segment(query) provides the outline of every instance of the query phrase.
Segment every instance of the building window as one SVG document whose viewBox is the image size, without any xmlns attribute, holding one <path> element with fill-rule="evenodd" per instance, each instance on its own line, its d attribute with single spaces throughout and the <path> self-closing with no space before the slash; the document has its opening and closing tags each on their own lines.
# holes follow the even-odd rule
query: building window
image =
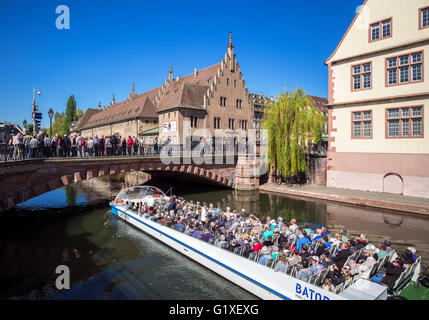
<svg viewBox="0 0 429 320">
<path fill-rule="evenodd" d="M 247 130 L 247 120 L 239 120 L 239 128 L 244 129 L 242 130 Z"/>
<path fill-rule="evenodd" d="M 418 52 L 414 53 L 401 56 L 388 58 L 386 60 L 386 85 L 391 86 L 410 83 L 423 81 L 423 52 Z"/>
<path fill-rule="evenodd" d="M 226 83 L 228 87 L 229 85 L 229 78 L 225 79 L 227 80 Z"/>
<path fill-rule="evenodd" d="M 371 42 L 391 37 L 392 35 L 392 19 L 390 18 L 385 20 L 384 20 L 374 23 L 370 25 L 369 34 L 369 42 Z"/>
<path fill-rule="evenodd" d="M 215 117 L 214 120 L 214 128 L 216 129 L 220 129 L 220 118 Z"/>
<path fill-rule="evenodd" d="M 226 103 L 227 98 L 225 97 L 220 97 L 220 106 L 222 106 L 226 107 L 226 105 L 227 101 Z"/>
<path fill-rule="evenodd" d="M 352 138 L 372 138 L 372 112 L 371 110 L 367 110 L 365 111 L 358 111 L 352 112 Z"/>
<path fill-rule="evenodd" d="M 235 119 L 228 119 L 228 129 L 234 130 L 235 128 Z"/>
<path fill-rule="evenodd" d="M 196 121 L 198 121 L 198 117 L 196 116 L 192 116 L 190 117 L 191 123 L 191 127 L 196 128 L 198 126 L 198 122 Z"/>
<path fill-rule="evenodd" d="M 234 88 L 236 88 L 236 80 L 234 80 Z"/>
<path fill-rule="evenodd" d="M 355 65 L 351 67 L 352 73 L 352 91 L 356 91 L 360 90 L 371 89 L 372 87 L 372 64 L 373 63 L 369 62 L 368 63 L 358 64 L 360 65 Z"/>
<path fill-rule="evenodd" d="M 419 9 L 419 29 L 428 28 L 429 28 L 429 7 L 425 7 L 427 8 L 423 8 Z"/>
<path fill-rule="evenodd" d="M 403 107 L 386 109 L 386 138 L 419 138 L 423 137 L 423 106 L 414 106 L 412 107 Z"/>
<path fill-rule="evenodd" d="M 241 109 L 242 107 L 242 100 L 241 99 L 237 99 L 236 102 L 236 108 L 237 108 Z"/>
</svg>

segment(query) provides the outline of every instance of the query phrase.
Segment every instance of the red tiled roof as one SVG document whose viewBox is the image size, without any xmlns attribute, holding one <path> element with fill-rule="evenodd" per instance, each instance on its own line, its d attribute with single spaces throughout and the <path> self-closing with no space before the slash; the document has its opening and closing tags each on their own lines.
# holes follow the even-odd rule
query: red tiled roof
<svg viewBox="0 0 429 320">
<path fill-rule="evenodd" d="M 203 109 L 203 97 L 209 87 L 209 81 L 213 79 L 217 72 L 220 63 L 198 71 L 196 77 L 193 73 L 170 83 L 158 104 L 157 109 L 158 112 L 173 108 L 178 106 L 194 108 Z"/>
<path fill-rule="evenodd" d="M 81 130 L 87 128 L 95 127 L 138 117 L 158 117 L 157 111 L 166 110 L 178 106 L 203 109 L 203 97 L 209 87 L 209 80 L 214 79 L 220 63 L 198 71 L 196 77 L 193 73 L 174 81 L 170 82 L 159 102 L 157 108 L 155 105 L 155 98 L 161 88 L 162 87 L 158 87 L 121 102 L 115 104 L 101 110 L 93 109 L 88 109 L 84 116 L 86 120 L 77 124 L 74 130 Z M 89 110 L 96 110 L 96 112 Z"/>
<path fill-rule="evenodd" d="M 89 120 L 83 125 L 79 125 L 79 130 L 86 128 L 96 127 L 114 122 L 121 121 L 138 117 L 158 117 L 154 103 L 152 102 L 160 87 L 158 87 L 121 102 L 117 103 L 99 111 L 91 116 Z"/>
<path fill-rule="evenodd" d="M 316 96 L 308 95 L 308 96 L 313 103 L 313 106 L 319 108 L 320 110 L 321 111 L 326 114 L 328 113 L 328 108 L 325 106 L 328 104 L 328 100 L 325 98 L 318 97 Z"/>
</svg>

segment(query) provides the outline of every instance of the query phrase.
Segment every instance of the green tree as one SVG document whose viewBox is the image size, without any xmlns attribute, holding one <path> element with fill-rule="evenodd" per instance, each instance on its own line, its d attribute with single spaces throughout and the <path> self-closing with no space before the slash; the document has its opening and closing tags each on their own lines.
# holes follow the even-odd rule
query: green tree
<svg viewBox="0 0 429 320">
<path fill-rule="evenodd" d="M 61 113 L 57 111 L 54 116 L 54 121 L 52 125 L 52 131 L 53 135 L 58 134 L 62 136 L 69 133 L 69 131 L 66 126 L 66 117 L 64 112 L 61 112 Z"/>
<path fill-rule="evenodd" d="M 65 128 L 64 129 L 67 133 L 68 135 L 71 124 L 75 121 L 77 121 L 76 106 L 76 102 L 73 94 L 68 99 L 66 107 L 65 116 L 66 116 L 65 121 L 65 125 L 64 123 Z"/>
<path fill-rule="evenodd" d="M 307 145 L 309 133 L 318 133 L 323 128 L 326 118 L 318 108 L 313 107 L 312 100 L 307 96 L 302 88 L 299 88 L 292 92 L 282 92 L 275 102 L 269 102 L 265 109 L 264 114 L 263 128 L 268 130 L 268 160 L 270 171 L 276 173 L 289 180 L 293 177 L 297 177 L 306 170 L 307 166 L 306 164 L 305 149 Z"/>
</svg>

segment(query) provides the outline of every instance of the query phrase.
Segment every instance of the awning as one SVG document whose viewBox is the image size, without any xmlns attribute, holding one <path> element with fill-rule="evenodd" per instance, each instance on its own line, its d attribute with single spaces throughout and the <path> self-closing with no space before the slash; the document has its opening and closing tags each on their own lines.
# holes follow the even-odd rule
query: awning
<svg viewBox="0 0 429 320">
<path fill-rule="evenodd" d="M 159 135 L 159 127 L 158 127 L 144 131 L 138 133 L 139 136 L 152 136 Z"/>
</svg>

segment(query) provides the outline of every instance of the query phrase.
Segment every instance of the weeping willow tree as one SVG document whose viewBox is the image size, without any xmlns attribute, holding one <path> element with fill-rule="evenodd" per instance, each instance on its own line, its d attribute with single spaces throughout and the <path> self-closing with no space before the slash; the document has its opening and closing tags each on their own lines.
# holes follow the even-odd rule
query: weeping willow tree
<svg viewBox="0 0 429 320">
<path fill-rule="evenodd" d="M 282 177 L 289 181 L 293 178 L 297 177 L 304 173 L 307 167 L 305 153 L 305 149 L 308 144 L 308 138 L 311 133 L 317 134 L 322 131 L 327 117 L 317 108 L 313 106 L 312 100 L 307 96 L 301 87 L 292 92 L 284 92 L 277 97 L 277 101 L 271 102 L 265 107 L 264 113 L 263 128 L 267 129 L 268 137 L 268 160 L 270 172 Z"/>
</svg>

